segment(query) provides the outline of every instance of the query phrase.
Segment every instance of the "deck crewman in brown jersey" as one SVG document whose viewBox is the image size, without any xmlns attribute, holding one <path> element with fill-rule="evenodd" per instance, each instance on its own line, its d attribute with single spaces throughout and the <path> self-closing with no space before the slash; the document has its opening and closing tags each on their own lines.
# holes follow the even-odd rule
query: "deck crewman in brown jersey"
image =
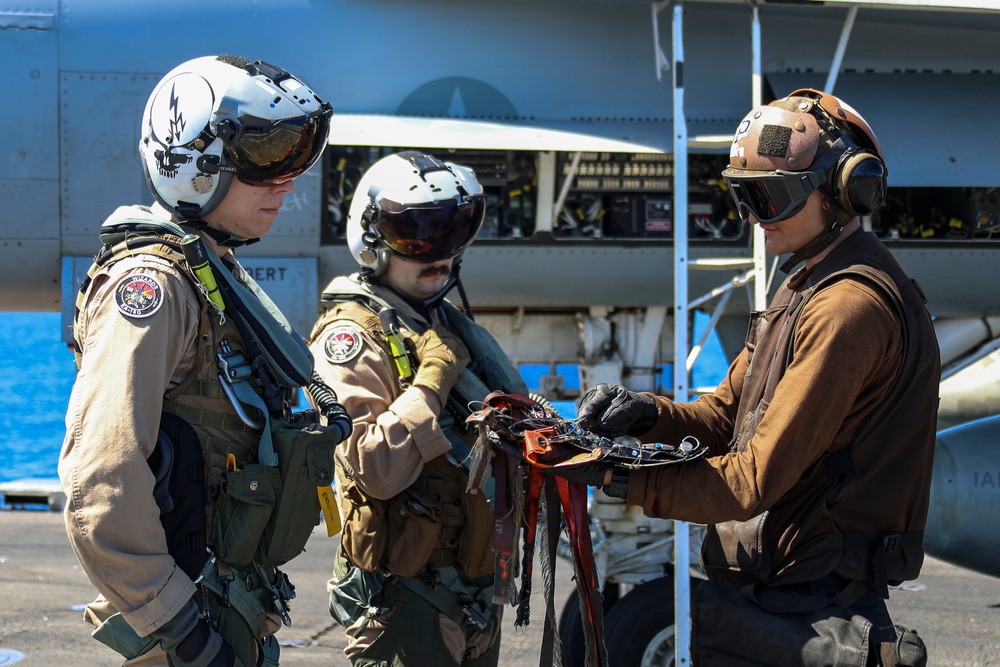
<svg viewBox="0 0 1000 667">
<path fill-rule="evenodd" d="M 709 457 L 686 465 L 625 472 L 598 465 L 574 474 L 654 516 L 710 524 L 700 557 L 710 580 L 699 587 L 692 606 L 692 655 L 695 665 L 922 665 L 927 651 L 915 633 L 893 626 L 885 605 L 889 585 L 917 577 L 923 560 L 922 539 L 929 498 L 940 374 L 938 346 L 922 293 L 875 236 L 862 230 L 859 217 L 873 214 L 885 200 L 887 171 L 882 150 L 870 127 L 855 110 L 834 96 L 806 89 L 752 110 L 737 128 L 724 178 L 744 219 L 763 228 L 769 254 L 790 256 L 781 269 L 786 272 L 801 261 L 805 265 L 786 279 L 765 311 L 752 314 L 746 345 L 715 392 L 685 404 L 612 385 L 596 385 L 580 400 L 579 425 L 609 436 L 632 435 L 643 441 L 676 442 L 690 434 L 711 447 Z"/>
</svg>

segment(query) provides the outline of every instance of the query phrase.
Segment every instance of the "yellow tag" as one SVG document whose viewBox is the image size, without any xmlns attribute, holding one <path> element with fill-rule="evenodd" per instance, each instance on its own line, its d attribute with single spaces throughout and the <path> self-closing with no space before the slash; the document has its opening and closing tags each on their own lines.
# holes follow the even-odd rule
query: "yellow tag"
<svg viewBox="0 0 1000 667">
<path fill-rule="evenodd" d="M 317 492 L 319 501 L 326 524 L 329 538 L 341 532 L 341 519 L 335 493 L 331 485 L 330 486 L 317 487 Z"/>
</svg>

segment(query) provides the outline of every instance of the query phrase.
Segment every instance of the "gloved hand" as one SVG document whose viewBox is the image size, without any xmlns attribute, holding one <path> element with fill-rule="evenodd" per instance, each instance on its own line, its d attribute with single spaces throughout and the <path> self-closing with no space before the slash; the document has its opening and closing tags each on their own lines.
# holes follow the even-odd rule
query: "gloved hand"
<svg viewBox="0 0 1000 667">
<path fill-rule="evenodd" d="M 236 657 L 233 648 L 204 620 L 199 618 L 197 605 L 192 598 L 176 616 L 150 635 L 159 640 L 162 648 L 167 653 L 168 663 L 171 667 L 244 667 Z"/>
<path fill-rule="evenodd" d="M 415 353 L 418 360 L 418 368 L 412 384 L 416 386 L 426 387 L 437 394 L 443 407 L 458 376 L 466 367 L 470 360 L 470 355 L 464 343 L 454 334 L 444 329 L 428 329 L 414 341 Z"/>
<path fill-rule="evenodd" d="M 583 464 L 571 467 L 562 466 L 553 468 L 544 468 L 544 472 L 563 477 L 571 483 L 598 487 L 605 485 L 605 478 L 608 472 L 614 468 L 613 464 L 601 461 L 589 461 Z"/>
<path fill-rule="evenodd" d="M 590 389 L 581 399 L 578 411 L 577 424 L 584 429 L 611 438 L 627 435 L 640 435 L 651 429 L 658 419 L 658 409 L 655 402 L 649 396 L 628 390 L 621 386 L 602 383 Z"/>
</svg>

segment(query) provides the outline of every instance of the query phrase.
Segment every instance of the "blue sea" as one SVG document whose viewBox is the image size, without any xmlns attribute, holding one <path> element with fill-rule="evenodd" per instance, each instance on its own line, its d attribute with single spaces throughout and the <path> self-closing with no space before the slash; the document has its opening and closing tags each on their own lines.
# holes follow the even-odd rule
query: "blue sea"
<svg viewBox="0 0 1000 667">
<path fill-rule="evenodd" d="M 75 374 L 74 356 L 62 340 L 60 313 L 0 313 L 0 345 L 4 351 L 0 364 L 0 483 L 20 479 L 52 479 L 57 477 L 57 462 L 65 431 L 64 419 Z M 713 386 L 723 379 L 728 364 L 717 339 L 713 336 L 706 345 L 694 369 L 692 386 Z M 538 389 L 540 376 L 550 372 L 547 366 L 522 366 L 522 373 L 530 388 Z M 564 376 L 567 390 L 580 388 L 575 365 L 557 366 L 557 372 Z M 564 417 L 572 417 L 575 411 L 573 401 L 556 401 L 556 407 Z M 695 341 L 708 318 L 695 317 Z M 672 370 L 664 369 L 669 384 Z"/>
</svg>

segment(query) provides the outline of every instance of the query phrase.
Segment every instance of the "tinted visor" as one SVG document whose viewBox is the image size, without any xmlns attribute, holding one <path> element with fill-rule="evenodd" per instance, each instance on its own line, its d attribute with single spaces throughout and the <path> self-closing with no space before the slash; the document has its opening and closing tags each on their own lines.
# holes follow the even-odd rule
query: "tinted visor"
<svg viewBox="0 0 1000 667">
<path fill-rule="evenodd" d="M 823 182 L 822 177 L 813 171 L 795 172 L 778 171 L 771 173 L 766 173 L 725 169 L 722 174 L 742 218 L 746 221 L 750 213 L 761 223 L 777 222 L 792 216 L 800 211 L 808 198 Z"/>
<path fill-rule="evenodd" d="M 429 262 L 455 257 L 471 244 L 481 227 L 485 212 L 485 197 L 481 194 L 463 196 L 462 200 L 454 199 L 443 200 L 435 204 L 402 208 L 393 202 L 385 200 L 379 203 L 382 207 L 377 227 L 383 243 L 395 254 L 412 259 Z"/>
<path fill-rule="evenodd" d="M 237 169 L 236 175 L 241 180 L 253 183 L 279 183 L 293 179 L 305 172 L 317 161 L 327 144 L 333 108 L 327 103 L 323 103 L 322 107 L 307 115 L 277 120 L 273 122 L 242 118 L 243 133 L 238 142 L 225 148 L 226 157 L 230 164 Z"/>
</svg>

